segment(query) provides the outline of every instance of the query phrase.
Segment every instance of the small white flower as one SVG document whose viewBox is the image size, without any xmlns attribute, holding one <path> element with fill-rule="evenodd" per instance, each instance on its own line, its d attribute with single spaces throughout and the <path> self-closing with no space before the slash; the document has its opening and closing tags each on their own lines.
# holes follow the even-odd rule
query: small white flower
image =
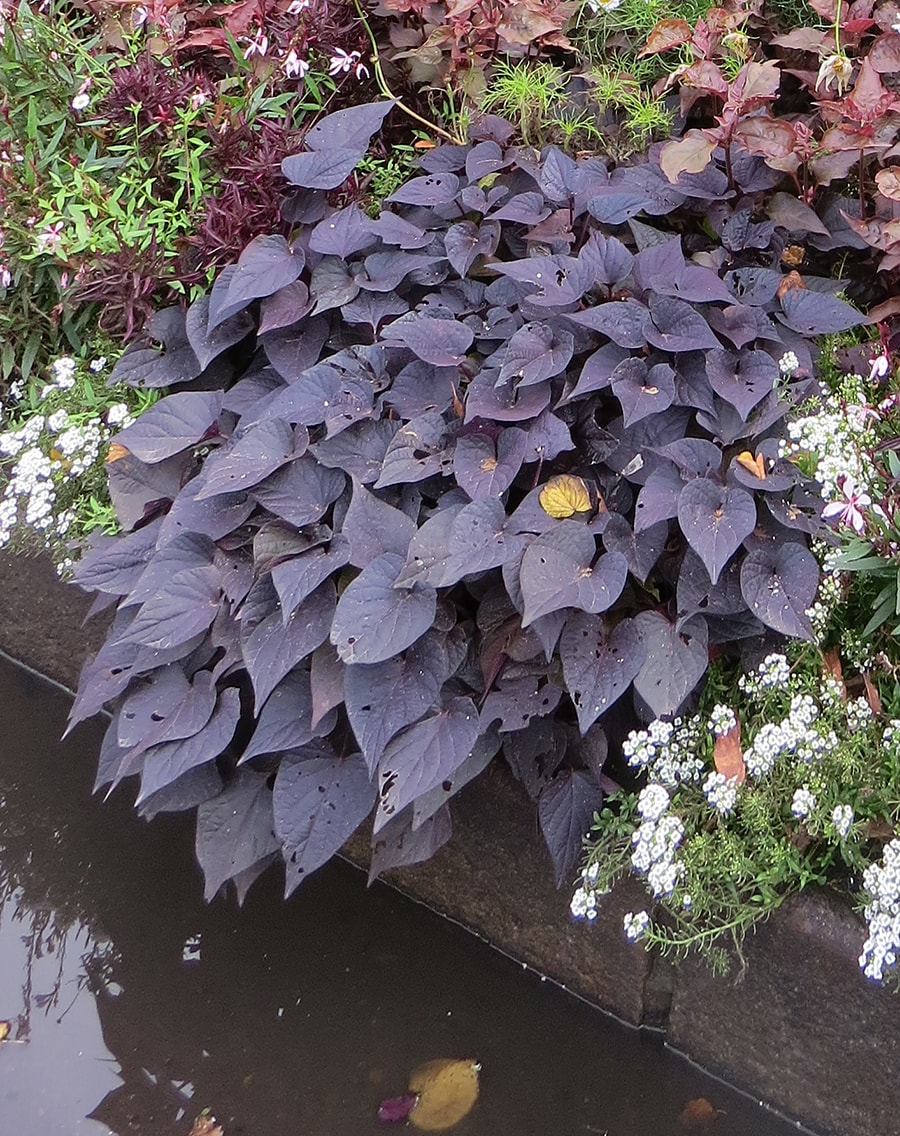
<svg viewBox="0 0 900 1136">
<path fill-rule="evenodd" d="M 197 88 L 190 98 L 190 105 L 193 110 L 198 110 L 209 101 L 206 93 L 199 88 Z"/>
<path fill-rule="evenodd" d="M 90 103 L 90 98 L 88 94 L 84 92 L 78 94 L 72 99 L 71 104 L 72 109 L 76 111 L 81 111 L 87 108 Z"/>
<path fill-rule="evenodd" d="M 293 47 L 284 60 L 283 67 L 286 77 L 303 79 L 309 71 L 310 67 L 309 63 L 300 57 Z"/>
<path fill-rule="evenodd" d="M 788 351 L 783 354 L 779 361 L 779 369 L 782 375 L 787 377 L 793 375 L 799 368 L 800 364 L 797 355 L 792 351 Z"/>
<path fill-rule="evenodd" d="M 260 27 L 253 38 L 249 41 L 248 45 L 243 54 L 244 61 L 249 60 L 252 56 L 257 55 L 263 57 L 267 54 L 269 43 L 268 38 Z"/>
<path fill-rule="evenodd" d="M 361 56 L 359 50 L 348 53 L 337 47 L 329 61 L 329 75 L 334 77 L 342 73 L 354 72 L 357 79 L 361 79 L 369 75 L 368 69 L 361 61 Z"/>
<path fill-rule="evenodd" d="M 97 373 L 101 372 L 105 367 L 107 363 L 107 356 L 101 356 L 91 360 L 89 364 L 89 368 L 92 372 Z"/>
<path fill-rule="evenodd" d="M 650 784 L 643 789 L 638 797 L 637 808 L 639 814 L 644 820 L 655 822 L 667 811 L 670 801 L 669 794 L 662 785 Z"/>
<path fill-rule="evenodd" d="M 847 804 L 836 805 L 832 812 L 831 817 L 832 823 L 840 838 L 845 839 L 851 829 L 854 819 L 854 812 L 851 806 Z"/>
<path fill-rule="evenodd" d="M 838 97 L 849 87 L 852 74 L 853 66 L 851 60 L 842 53 L 835 53 L 828 56 L 822 61 L 817 75 L 816 86 L 820 86 L 827 92 L 833 84 Z"/>
<path fill-rule="evenodd" d="M 12 284 L 12 274 L 7 266 L 0 266 L 0 287 L 7 288 Z"/>
<path fill-rule="evenodd" d="M 718 704 L 712 710 L 709 721 L 709 728 L 714 732 L 716 736 L 722 736 L 726 734 L 737 725 L 736 717 L 734 712 L 728 705 Z"/>
<path fill-rule="evenodd" d="M 65 428 L 69 422 L 69 414 L 65 409 L 60 408 L 49 415 L 47 419 L 47 426 L 52 432 L 57 432 Z"/>
<path fill-rule="evenodd" d="M 648 913 L 644 910 L 637 913 L 630 912 L 625 915 L 623 921 L 624 932 L 629 940 L 636 941 L 643 937 L 650 923 L 650 918 Z"/>
<path fill-rule="evenodd" d="M 736 778 L 726 779 L 725 775 L 718 772 L 711 772 L 703 783 L 702 789 L 710 806 L 723 815 L 729 815 L 733 810 L 736 802 L 738 786 Z"/>
<path fill-rule="evenodd" d="M 808 817 L 815 807 L 816 803 L 815 795 L 811 792 L 808 786 L 804 785 L 796 790 L 793 796 L 791 807 L 792 814 L 800 819 L 804 819 Z"/>
</svg>

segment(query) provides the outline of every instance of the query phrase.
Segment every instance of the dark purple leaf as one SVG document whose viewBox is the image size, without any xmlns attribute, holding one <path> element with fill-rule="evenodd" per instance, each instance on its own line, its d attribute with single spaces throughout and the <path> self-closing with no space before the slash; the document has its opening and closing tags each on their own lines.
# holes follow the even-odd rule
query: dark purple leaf
<svg viewBox="0 0 900 1136">
<path fill-rule="evenodd" d="M 151 820 L 161 813 L 179 812 L 192 810 L 216 797 L 223 790 L 223 781 L 215 764 L 210 762 L 189 769 L 170 784 L 144 798 L 138 807 L 138 814 L 142 819 Z"/>
<path fill-rule="evenodd" d="M 612 388 L 622 407 L 626 427 L 650 415 L 662 412 L 672 405 L 675 393 L 674 372 L 668 364 L 658 364 L 649 368 L 640 357 L 631 357 L 618 365 L 612 375 Z"/>
<path fill-rule="evenodd" d="M 499 208 L 490 213 L 490 219 L 497 221 L 504 221 L 532 226 L 537 225 L 548 217 L 551 211 L 545 204 L 543 195 L 537 192 L 531 191 L 513 196 Z"/>
<path fill-rule="evenodd" d="M 479 256 L 489 257 L 496 251 L 501 235 L 500 223 L 493 221 L 483 221 L 477 225 L 471 221 L 464 221 L 449 227 L 445 239 L 445 247 L 448 261 L 459 276 L 466 276 L 472 265 Z"/>
<path fill-rule="evenodd" d="M 452 826 L 449 808 L 446 806 L 416 829 L 412 828 L 411 809 L 395 818 L 381 829 L 379 834 L 372 842 L 372 854 L 369 872 L 369 885 L 381 874 L 395 868 L 412 865 L 428 859 L 449 840 L 452 833 Z"/>
<path fill-rule="evenodd" d="M 325 513 L 331 503 L 339 497 L 346 484 L 346 476 L 338 470 L 326 468 L 308 454 L 279 470 L 253 489 L 253 496 L 257 502 L 276 516 L 296 526 L 302 526 L 319 520 Z"/>
<path fill-rule="evenodd" d="M 344 663 L 373 663 L 385 661 L 404 650 L 422 636 L 432 625 L 436 607 L 436 591 L 431 587 L 394 588 L 394 584 L 403 567 L 403 558 L 389 551 L 372 560 L 343 592 L 338 603 L 330 638 Z"/>
<path fill-rule="evenodd" d="M 551 530 L 536 538 L 527 548 L 523 558 L 520 579 L 524 605 L 522 625 L 526 627 L 541 616 L 565 607 L 574 607 L 595 615 L 607 610 L 621 594 L 628 573 L 627 562 L 620 553 L 606 553 L 592 566 L 596 553 L 595 538 L 583 524 L 573 521 L 559 521 Z"/>
<path fill-rule="evenodd" d="M 204 392 L 184 392 L 168 395 L 144 411 L 135 422 L 116 435 L 115 442 L 126 448 L 143 462 L 154 463 L 169 458 L 215 434 L 223 398 L 221 390 Z"/>
<path fill-rule="evenodd" d="M 314 446 L 315 455 L 321 465 L 337 471 L 344 471 L 365 484 L 374 482 L 379 478 L 387 452 L 400 427 L 398 421 L 385 419 L 359 421 L 337 435 L 322 440 Z"/>
<path fill-rule="evenodd" d="M 317 729 L 328 716 L 330 711 L 341 705 L 344 699 L 343 690 L 345 666 L 338 657 L 330 643 L 324 643 L 312 654 L 310 666 L 310 684 L 312 703 L 311 726 Z M 326 734 L 327 730 L 323 725 L 321 732 Z"/>
<path fill-rule="evenodd" d="M 508 341 L 503 363 L 498 380 L 499 385 L 511 380 L 518 386 L 528 386 L 540 383 L 564 372 L 573 355 L 574 347 L 573 335 L 565 330 L 556 330 L 552 325 L 544 323 L 528 323 L 514 333 Z"/>
<path fill-rule="evenodd" d="M 646 582 L 647 578 L 661 555 L 669 533 L 669 525 L 662 521 L 639 532 L 633 531 L 631 525 L 621 514 L 613 512 L 608 515 L 603 532 L 603 542 L 607 551 L 614 551 L 625 555 L 631 574 L 641 582 Z"/>
<path fill-rule="evenodd" d="M 610 630 L 595 616 L 576 611 L 567 620 L 559 650 L 566 687 L 575 706 L 582 735 L 624 694 L 645 662 L 646 651 L 641 636 L 631 620 L 625 619 Z"/>
<path fill-rule="evenodd" d="M 314 315 L 341 307 L 356 297 L 360 290 L 359 284 L 340 258 L 325 256 L 313 270 L 310 283 L 310 295 L 315 303 L 313 311 Z"/>
<path fill-rule="evenodd" d="M 268 787 L 267 777 L 242 769 L 220 795 L 199 806 L 197 816 L 196 855 L 205 876 L 205 898 L 210 901 L 225 882 L 251 867 L 280 847 L 275 835 L 272 807 L 272 794 Z"/>
<path fill-rule="evenodd" d="M 252 239 L 242 252 L 230 280 L 224 302 L 228 309 L 239 303 L 246 304 L 254 299 L 274 294 L 297 279 L 305 266 L 305 257 L 300 247 L 290 248 L 284 237 L 279 235 L 262 235 Z M 218 328 L 224 322 L 219 313 L 214 326 Z"/>
<path fill-rule="evenodd" d="M 496 497 L 472 502 L 457 510 L 444 510 L 428 521 L 417 531 L 410 542 L 405 566 L 396 579 L 395 587 L 404 588 L 417 584 L 427 584 L 433 587 L 449 587 L 468 575 L 498 566 L 506 560 L 518 545 L 518 538 L 507 533 L 505 507 Z"/>
<path fill-rule="evenodd" d="M 361 158 L 365 153 L 370 139 L 380 128 L 394 104 L 393 99 L 359 104 L 321 117 L 306 133 L 304 139 L 306 146 L 312 151 L 325 151 L 337 147 L 358 149 Z"/>
<path fill-rule="evenodd" d="M 333 255 L 346 260 L 354 253 L 373 244 L 376 239 L 371 231 L 369 219 L 354 203 L 345 208 L 332 213 L 317 224 L 310 234 L 309 245 L 310 249 L 316 252 Z"/>
<path fill-rule="evenodd" d="M 728 488 L 706 478 L 698 477 L 685 484 L 678 501 L 678 521 L 690 545 L 702 559 L 713 583 L 717 581 L 721 571 L 746 538 L 756 528 L 757 514 L 755 501 L 751 494 L 739 488 Z"/>
<path fill-rule="evenodd" d="M 187 451 L 167 459 L 151 464 L 142 462 L 131 454 L 124 454 L 106 463 L 107 484 L 110 497 L 120 524 L 125 531 L 133 529 L 142 521 L 168 505 L 177 495 L 181 488 L 191 457 Z"/>
<path fill-rule="evenodd" d="M 588 272 L 588 288 L 596 283 L 612 288 L 626 279 L 631 271 L 634 257 L 624 244 L 615 237 L 608 237 L 595 230 L 578 252 L 578 258 Z"/>
<path fill-rule="evenodd" d="M 411 725 L 438 704 L 441 687 L 448 677 L 448 656 L 443 644 L 436 635 L 426 635 L 402 654 L 376 664 L 356 664 L 346 668 L 344 675 L 344 697 L 348 718 L 369 769 L 373 773 L 388 742 L 405 727 Z"/>
<path fill-rule="evenodd" d="M 805 337 L 810 337 L 842 331 L 868 323 L 867 318 L 854 307 L 836 297 L 805 289 L 790 289 L 781 298 L 782 313 L 777 313 L 778 318 L 792 330 Z"/>
<path fill-rule="evenodd" d="M 209 320 L 210 298 L 202 295 L 191 305 L 186 314 L 185 327 L 189 343 L 200 364 L 204 371 L 211 361 L 248 336 L 255 328 L 255 322 L 247 311 L 241 311 L 221 322 L 211 331 L 208 326 Z"/>
<path fill-rule="evenodd" d="M 383 322 L 393 317 L 406 313 L 409 309 L 408 303 L 392 291 L 384 293 L 365 291 L 359 293 L 356 298 L 342 307 L 342 318 L 347 322 L 353 324 L 365 324 L 371 327 L 375 338 Z"/>
<path fill-rule="evenodd" d="M 174 574 L 167 584 L 166 590 L 158 592 L 142 604 L 123 641 L 164 649 L 184 643 L 210 626 L 217 612 L 221 593 L 221 583 L 217 570 L 211 566 L 184 569 Z"/>
<path fill-rule="evenodd" d="M 244 661 L 253 687 L 257 712 L 275 688 L 288 673 L 328 638 L 332 617 L 335 611 L 335 586 L 329 579 L 314 592 L 291 615 L 285 625 L 278 607 L 245 633 L 243 621 L 241 636 Z"/>
<path fill-rule="evenodd" d="M 188 737 L 163 743 L 155 746 L 145 754 L 141 780 L 141 788 L 136 803 L 141 804 L 154 794 L 171 785 L 192 768 L 214 760 L 226 749 L 233 736 L 240 718 L 240 697 L 237 689 L 229 688 L 222 693 L 208 722 L 196 733 Z"/>
<path fill-rule="evenodd" d="M 719 347 L 719 343 L 705 319 L 687 302 L 671 297 L 651 293 L 649 297 L 649 317 L 644 321 L 643 329 L 646 341 L 663 350 L 675 352 L 705 350 Z"/>
<path fill-rule="evenodd" d="M 708 636 L 705 621 L 696 617 L 677 628 L 663 615 L 656 611 L 647 610 L 638 613 L 631 622 L 639 634 L 645 650 L 645 660 L 634 680 L 635 691 L 649 707 L 655 717 L 662 718 L 675 714 L 681 705 L 706 672 L 708 661 Z"/>
<path fill-rule="evenodd" d="M 779 369 L 777 363 L 764 351 L 754 350 L 737 352 L 715 349 L 706 353 L 706 372 L 711 386 L 716 393 L 736 408 L 745 421 L 751 410 L 768 394 L 773 390 L 779 379 Z"/>
<path fill-rule="evenodd" d="M 286 179 L 293 184 L 306 188 L 328 190 L 336 189 L 348 178 L 364 155 L 359 149 L 346 147 L 315 151 L 285 157 L 281 163 L 281 171 Z"/>
<path fill-rule="evenodd" d="M 204 471 L 206 475 L 203 486 L 194 497 L 198 501 L 220 494 L 240 492 L 255 486 L 296 456 L 294 432 L 288 423 L 280 419 L 270 419 L 250 428 L 227 448 L 220 449 L 207 460 Z"/>
<path fill-rule="evenodd" d="M 501 422 L 521 422 L 536 416 L 546 408 L 550 400 L 550 383 L 522 387 L 512 377 L 500 384 L 498 380 L 498 372 L 483 369 L 467 387 L 465 405 L 467 421 L 477 418 L 494 419 Z"/>
<path fill-rule="evenodd" d="M 453 201 L 459 189 L 460 181 L 454 173 L 442 172 L 414 178 L 408 181 L 385 200 L 389 203 L 397 203 L 426 206 L 431 206 L 447 204 Z"/>
<path fill-rule="evenodd" d="M 525 675 L 506 681 L 500 680 L 497 687 L 488 694 L 481 709 L 481 726 L 486 727 L 499 719 L 499 732 L 503 733 L 527 728 L 533 718 L 552 714 L 558 704 L 562 694 L 561 688 L 550 682 L 542 685 L 538 675 Z"/>
<path fill-rule="evenodd" d="M 543 834 L 554 864 L 556 886 L 560 888 L 569 881 L 569 877 L 583 854 L 584 839 L 592 826 L 594 814 L 600 810 L 604 794 L 589 773 L 567 769 L 558 773 L 544 788 L 538 802 L 539 818 Z"/>
<path fill-rule="evenodd" d="M 413 827 L 416 831 L 422 826 L 428 824 L 432 817 L 447 807 L 447 802 L 467 784 L 485 770 L 500 748 L 500 738 L 495 732 L 488 732 L 478 737 L 469 756 L 458 766 L 454 772 L 429 791 L 416 798 L 413 807 Z"/>
<path fill-rule="evenodd" d="M 454 473 L 457 483 L 474 501 L 500 497 L 511 485 L 523 463 L 526 450 L 526 436 L 522 430 L 511 426 L 503 430 L 495 441 L 488 433 L 472 433 L 458 438 L 454 452 Z"/>
<path fill-rule="evenodd" d="M 750 609 L 765 625 L 782 634 L 797 638 L 813 641 L 814 637 L 807 613 L 815 598 L 819 580 L 818 566 L 814 556 L 800 543 L 788 542 L 752 550 L 745 558 L 741 570 L 741 590 Z"/>
<path fill-rule="evenodd" d="M 283 621 L 286 625 L 297 607 L 330 576 L 348 563 L 350 552 L 350 541 L 340 533 L 333 537 L 328 551 L 319 546 L 277 565 L 271 569 L 272 580 L 280 600 Z"/>
<path fill-rule="evenodd" d="M 449 700 L 439 712 L 408 728 L 388 743 L 381 757 L 378 774 L 378 803 L 374 827 L 375 834 L 395 815 L 399 814 L 406 806 L 452 777 L 471 752 L 479 736 L 479 717 L 474 704 L 470 698 L 455 697 Z"/>
<path fill-rule="evenodd" d="M 435 366 L 455 366 L 463 361 L 466 352 L 473 342 L 473 332 L 467 325 L 456 321 L 420 317 L 409 322 L 392 324 L 383 330 L 384 337 L 404 343 L 420 359 Z"/>
<path fill-rule="evenodd" d="M 588 209 L 593 217 L 602 223 L 613 225 L 623 224 L 640 213 L 648 210 L 652 203 L 651 197 L 639 190 L 622 189 L 615 186 L 609 186 L 604 188 L 589 202 Z"/>
<path fill-rule="evenodd" d="M 384 488 L 392 485 L 415 482 L 445 470 L 449 472 L 452 462 L 452 451 L 448 447 L 449 442 L 448 429 L 440 413 L 428 412 L 410 421 L 396 432 L 386 451 L 381 474 L 375 484 L 375 488 Z"/>
<path fill-rule="evenodd" d="M 565 318 L 605 335 L 620 347 L 633 348 L 643 348 L 647 340 L 645 333 L 645 325 L 648 321 L 648 311 L 642 304 L 634 300 L 606 302 L 579 312 L 566 313 Z"/>
<path fill-rule="evenodd" d="M 302 320 L 299 326 L 291 325 L 268 331 L 261 339 L 267 358 L 277 373 L 289 383 L 298 383 L 319 360 L 322 349 L 328 337 L 329 327 L 326 316 Z"/>
<path fill-rule="evenodd" d="M 431 242 L 432 234 L 412 224 L 407 220 L 392 212 L 382 212 L 377 220 L 370 221 L 370 229 L 376 236 L 380 237 L 385 245 L 395 245 L 404 250 L 423 247 Z"/>
<path fill-rule="evenodd" d="M 85 553 L 73 568 L 72 581 L 86 590 L 107 592 L 119 596 L 126 596 L 133 590 L 155 552 L 159 528 L 157 523 L 118 538 L 111 543 Z"/>
<path fill-rule="evenodd" d="M 333 856 L 371 811 L 375 802 L 376 792 L 362 757 L 358 754 L 345 757 L 313 757 L 298 761 L 283 761 L 278 770 L 273 793 L 273 805 L 276 834 L 281 841 L 286 868 L 285 897 L 289 896 L 304 879 Z"/>
<path fill-rule="evenodd" d="M 298 279 L 268 297 L 263 298 L 260 308 L 260 316 L 257 334 L 262 336 L 272 331 L 287 327 L 300 321 L 308 312 L 311 306 L 308 287 L 303 281 Z"/>
<path fill-rule="evenodd" d="M 386 552 L 394 553 L 406 559 L 409 543 L 416 531 L 416 525 L 408 516 L 365 489 L 360 482 L 354 480 L 352 498 L 342 526 L 344 534 L 349 542 L 349 562 L 359 568 L 363 568 L 377 557 Z"/>
</svg>

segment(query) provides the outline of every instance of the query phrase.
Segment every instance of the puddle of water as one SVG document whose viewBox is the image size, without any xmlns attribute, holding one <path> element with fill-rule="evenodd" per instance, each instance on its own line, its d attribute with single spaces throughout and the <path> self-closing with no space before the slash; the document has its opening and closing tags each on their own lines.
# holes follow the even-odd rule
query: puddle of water
<svg viewBox="0 0 900 1136">
<path fill-rule="evenodd" d="M 355 1136 L 396 1131 L 375 1120 L 379 1100 L 404 1091 L 409 1070 L 435 1056 L 477 1057 L 482 1063 L 481 1095 L 473 1112 L 452 1131 L 462 1136 L 683 1136 L 678 1117 L 687 1100 L 703 1096 L 722 1112 L 714 1136 L 784 1136 L 796 1130 L 664 1050 L 655 1039 L 624 1027 L 537 978 L 466 933 L 382 886 L 366 889 L 363 876 L 345 864 L 333 864 L 307 881 L 289 903 L 281 901 L 278 874 L 272 871 L 251 892 L 243 911 L 223 900 L 206 907 L 193 854 L 190 818 L 162 816 L 148 826 L 133 815 L 125 794 L 105 804 L 88 797 L 102 730 L 91 725 L 60 745 L 68 699 L 28 672 L 0 660 L 0 895 L 0 1018 L 12 1021 L 14 1042 L 0 1044 L 0 1113 L 5 1131 L 48 1136 L 186 1136 L 197 1113 L 210 1107 L 229 1136 Z"/>
</svg>

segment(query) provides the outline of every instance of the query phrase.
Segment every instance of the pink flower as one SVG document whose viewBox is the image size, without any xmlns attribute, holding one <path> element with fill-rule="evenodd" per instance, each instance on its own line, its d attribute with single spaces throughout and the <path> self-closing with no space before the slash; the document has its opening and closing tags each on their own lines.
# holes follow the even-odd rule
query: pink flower
<svg viewBox="0 0 900 1136">
<path fill-rule="evenodd" d="M 300 57 L 295 49 L 292 49 L 284 60 L 283 66 L 285 74 L 288 78 L 298 78 L 303 79 L 309 71 L 309 63 Z"/>
<path fill-rule="evenodd" d="M 879 354 L 869 360 L 870 366 L 869 381 L 872 382 L 882 379 L 888 374 L 890 364 L 887 354 Z"/>
<path fill-rule="evenodd" d="M 839 524 L 852 528 L 857 534 L 862 533 L 865 527 L 865 519 L 863 515 L 863 510 L 872 504 L 870 496 L 863 491 L 858 489 L 850 478 L 843 478 L 839 484 L 840 491 L 845 496 L 843 500 L 834 501 L 827 504 L 823 510 L 823 517 L 828 520 L 836 520 Z"/>
<path fill-rule="evenodd" d="M 39 252 L 46 253 L 55 253 L 61 242 L 61 234 L 64 224 L 62 220 L 49 225 L 38 235 L 36 243 Z"/>
</svg>

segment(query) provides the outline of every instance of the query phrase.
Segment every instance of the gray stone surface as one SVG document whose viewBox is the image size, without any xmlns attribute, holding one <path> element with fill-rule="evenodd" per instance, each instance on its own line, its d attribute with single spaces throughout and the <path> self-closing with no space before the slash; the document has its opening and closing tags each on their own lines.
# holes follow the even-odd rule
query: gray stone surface
<svg viewBox="0 0 900 1136">
<path fill-rule="evenodd" d="M 695 957 L 679 963 L 653 958 L 626 942 L 621 932 L 622 914 L 647 905 L 645 892 L 629 880 L 608 897 L 595 926 L 573 923 L 567 915 L 568 891 L 556 891 L 533 807 L 499 763 L 461 793 L 454 808 L 454 838 L 430 863 L 392 873 L 390 880 L 400 889 L 479 934 L 504 951 L 632 1023 L 663 1027 L 672 1046 L 773 1106 L 829 1136 L 898 1136 L 900 1132 L 900 1089 L 896 1083 L 900 1045 L 900 1001 L 887 990 L 865 981 L 856 964 L 863 937 L 862 923 L 839 898 L 809 892 L 788 904 L 744 944 L 747 968 L 735 978 L 717 978 Z M 75 588 L 62 586 L 45 560 L 0 557 L 0 649 L 74 690 L 82 661 L 102 640 L 104 617 L 82 627 L 90 601 Z M 367 861 L 367 840 L 352 840 L 345 852 L 358 863 Z"/>
</svg>

